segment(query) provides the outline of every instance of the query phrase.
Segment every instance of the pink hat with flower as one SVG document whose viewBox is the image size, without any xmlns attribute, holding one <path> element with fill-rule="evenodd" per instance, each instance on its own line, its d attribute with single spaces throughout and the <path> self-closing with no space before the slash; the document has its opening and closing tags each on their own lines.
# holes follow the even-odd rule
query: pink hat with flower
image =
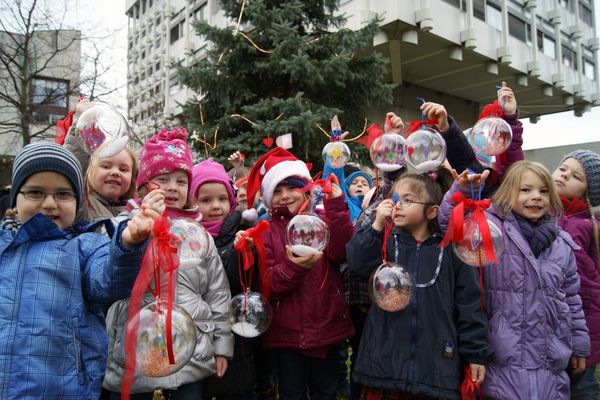
<svg viewBox="0 0 600 400">
<path fill-rule="evenodd" d="M 157 133 L 145 142 L 140 156 L 139 171 L 136 182 L 136 187 L 139 188 L 153 178 L 159 175 L 171 173 L 179 170 L 185 172 L 188 176 L 189 184 L 192 180 L 192 154 L 187 142 L 188 132 L 183 128 L 176 128 L 169 130 L 163 128 Z"/>
</svg>

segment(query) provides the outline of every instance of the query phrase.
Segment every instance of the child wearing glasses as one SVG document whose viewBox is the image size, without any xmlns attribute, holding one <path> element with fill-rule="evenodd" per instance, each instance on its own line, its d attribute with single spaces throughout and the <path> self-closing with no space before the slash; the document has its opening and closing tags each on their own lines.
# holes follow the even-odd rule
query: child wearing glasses
<svg viewBox="0 0 600 400">
<path fill-rule="evenodd" d="M 12 189 L 10 195 L 10 206 L 17 209 L 21 225 L 16 231 L 0 230 L 0 269 L 2 273 L 0 286 L 0 399 L 30 398 L 98 398 L 106 366 L 108 341 L 101 304 L 129 296 L 140 266 L 144 248 L 157 212 L 145 208 L 133 219 L 119 224 L 113 238 L 93 232 L 97 226 L 75 223 L 75 216 L 82 203 L 82 173 L 79 162 L 69 151 L 53 143 L 42 142 L 28 145 L 16 156 L 12 171 Z"/>
<path fill-rule="evenodd" d="M 379 205 L 372 225 L 361 228 L 347 245 L 347 257 L 350 270 L 367 278 L 382 264 L 382 249 L 386 249 L 388 261 L 402 265 L 415 279 L 416 288 L 410 303 L 402 311 L 388 312 L 374 304 L 370 307 L 352 377 L 357 382 L 364 386 L 360 399 L 419 398 L 461 399 L 460 388 L 465 366 L 469 366 L 468 379 L 478 383 L 483 381 L 490 351 L 486 342 L 487 319 L 480 309 L 480 291 L 476 269 L 465 264 L 456 257 L 451 248 L 439 248 L 442 237 L 436 217 L 444 194 L 452 180 L 449 170 L 440 169 L 426 175 L 406 174 L 395 180 L 390 194 L 392 198 L 385 199 Z"/>
</svg>

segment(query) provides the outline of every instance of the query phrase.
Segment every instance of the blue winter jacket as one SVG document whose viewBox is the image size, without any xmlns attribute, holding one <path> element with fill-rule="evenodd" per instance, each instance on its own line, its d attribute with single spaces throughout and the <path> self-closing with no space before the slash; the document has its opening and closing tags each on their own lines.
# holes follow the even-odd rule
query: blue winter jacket
<svg viewBox="0 0 600 400">
<path fill-rule="evenodd" d="M 91 232 L 87 228 L 83 234 L 74 226 L 64 231 L 42 214 L 36 214 L 16 232 L 0 231 L 0 399 L 98 399 L 107 361 L 108 343 L 102 308 L 103 304 L 128 296 L 138 272 L 145 245 L 128 250 L 118 243 L 126 221 L 119 225 L 112 241 L 108 236 Z"/>
</svg>

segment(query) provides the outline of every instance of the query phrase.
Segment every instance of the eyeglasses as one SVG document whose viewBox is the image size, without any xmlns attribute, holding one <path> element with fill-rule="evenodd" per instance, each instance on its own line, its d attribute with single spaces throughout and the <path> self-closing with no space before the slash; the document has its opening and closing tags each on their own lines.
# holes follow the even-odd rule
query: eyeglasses
<svg viewBox="0 0 600 400">
<path fill-rule="evenodd" d="M 21 194 L 28 200 L 33 201 L 44 201 L 48 195 L 52 196 L 55 201 L 60 202 L 69 202 L 75 200 L 76 195 L 73 191 L 69 190 L 59 190 L 55 192 L 46 192 L 42 190 L 36 189 L 28 189 L 30 190 L 21 191 L 17 192 Z"/>
<path fill-rule="evenodd" d="M 416 201 L 404 198 L 400 198 L 400 196 L 396 193 L 393 194 L 393 199 L 395 203 L 396 206 L 401 206 L 402 208 L 406 208 L 410 207 L 412 203 L 427 205 L 434 205 L 431 203 Z"/>
</svg>

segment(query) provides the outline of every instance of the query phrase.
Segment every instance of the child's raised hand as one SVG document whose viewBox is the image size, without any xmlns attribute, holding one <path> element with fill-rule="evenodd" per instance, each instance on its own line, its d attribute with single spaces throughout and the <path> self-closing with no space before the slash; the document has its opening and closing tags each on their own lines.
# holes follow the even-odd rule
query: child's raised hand
<svg viewBox="0 0 600 400">
<path fill-rule="evenodd" d="M 165 194 L 164 190 L 160 189 L 156 189 L 151 191 L 143 198 L 142 202 L 142 206 L 146 206 L 157 212 L 159 214 L 163 214 L 166 209 Z"/>
<path fill-rule="evenodd" d="M 392 217 L 393 209 L 395 205 L 392 199 L 384 199 L 377 207 L 375 220 L 372 225 L 372 228 L 377 231 L 381 231 L 385 228 L 385 224 L 386 220 Z"/>
<path fill-rule="evenodd" d="M 243 155 L 240 151 L 236 151 L 228 157 L 228 161 L 231 163 L 234 168 L 240 166 L 244 164 L 245 157 Z"/>
<path fill-rule="evenodd" d="M 498 98 L 498 102 L 502 107 L 504 113 L 511 115 L 515 114 L 517 110 L 517 102 L 514 94 L 512 89 L 506 86 L 506 82 L 503 81 L 501 88 L 497 92 Z"/>
<path fill-rule="evenodd" d="M 585 371 L 586 367 L 586 362 L 584 357 L 576 356 L 572 355 L 570 359 L 570 365 L 572 369 L 572 373 L 575 375 L 579 374 Z"/>
<path fill-rule="evenodd" d="M 472 187 L 478 189 L 484 184 L 490 172 L 488 169 L 484 170 L 482 174 L 473 174 L 466 170 L 459 174 L 457 172 L 454 168 L 451 171 L 455 181 L 460 186 L 464 188 L 468 189 Z"/>
<path fill-rule="evenodd" d="M 470 364 L 471 380 L 475 383 L 482 384 L 484 380 L 485 376 L 485 370 L 486 370 L 484 365 L 476 364 Z"/>
<path fill-rule="evenodd" d="M 292 250 L 290 246 L 286 244 L 285 250 L 286 248 L 286 254 L 289 260 L 298 265 L 302 267 L 307 269 L 311 269 L 319 260 L 323 256 L 322 252 L 311 254 L 304 256 L 298 256 L 294 255 Z"/>
<path fill-rule="evenodd" d="M 123 230 L 122 237 L 123 244 L 128 247 L 134 247 L 145 240 L 149 237 L 155 220 L 161 215 L 153 209 L 146 205 L 142 205 L 141 211 L 134 216 L 127 224 L 127 227 Z"/>
<path fill-rule="evenodd" d="M 244 237 L 244 235 L 246 231 L 245 230 L 241 230 L 236 233 L 234 240 L 234 247 L 236 247 L 241 240 L 245 240 L 247 246 L 254 247 L 254 242 L 252 238 L 248 237 Z"/>
<path fill-rule="evenodd" d="M 335 174 L 331 174 L 331 193 L 327 194 L 326 193 L 326 198 L 329 199 L 340 197 L 342 195 L 342 191 L 339 185 L 339 181 L 337 177 Z"/>
<path fill-rule="evenodd" d="M 436 125 L 440 132 L 444 132 L 448 131 L 449 127 L 448 116 L 447 112 L 444 106 L 440 104 L 431 102 L 426 102 L 422 104 L 420 108 L 427 119 L 433 119 L 437 120 Z"/>
<path fill-rule="evenodd" d="M 386 115 L 386 123 L 384 127 L 385 132 L 388 132 L 401 134 L 404 129 L 404 124 L 401 118 L 393 113 L 394 112 L 388 112 Z M 389 125 L 388 123 L 389 120 Z"/>
</svg>

